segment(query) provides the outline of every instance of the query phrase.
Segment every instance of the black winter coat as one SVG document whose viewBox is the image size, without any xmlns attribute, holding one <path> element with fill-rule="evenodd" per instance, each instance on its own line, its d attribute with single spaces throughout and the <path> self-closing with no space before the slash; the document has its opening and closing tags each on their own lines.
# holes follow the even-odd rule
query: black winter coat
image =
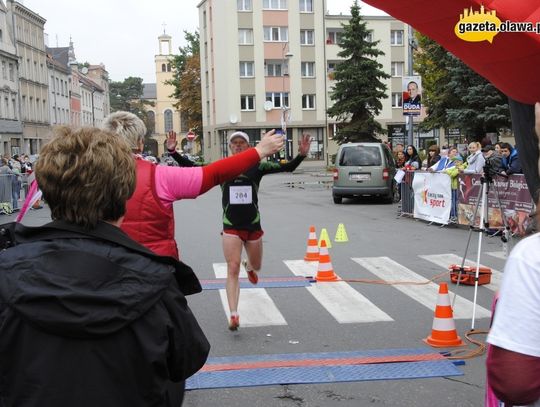
<svg viewBox="0 0 540 407">
<path fill-rule="evenodd" d="M 166 384 L 169 380 L 180 381 L 192 375 L 204 365 L 209 351 L 209 343 L 189 308 L 184 296 L 202 290 L 190 267 L 171 258 L 158 256 L 133 241 L 117 227 L 102 222 L 91 233 L 65 222 L 53 222 L 43 227 L 30 228 L 17 224 L 8 224 L 15 246 L 0 252 L 0 406 L 78 407 L 167 406 Z"/>
</svg>

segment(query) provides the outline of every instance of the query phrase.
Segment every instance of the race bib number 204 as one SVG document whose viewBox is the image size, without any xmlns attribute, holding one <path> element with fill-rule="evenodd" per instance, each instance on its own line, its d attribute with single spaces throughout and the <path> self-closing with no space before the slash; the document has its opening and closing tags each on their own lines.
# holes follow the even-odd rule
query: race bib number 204
<svg viewBox="0 0 540 407">
<path fill-rule="evenodd" d="M 252 204 L 252 186 L 231 186 L 229 191 L 230 201 L 231 204 Z"/>
</svg>

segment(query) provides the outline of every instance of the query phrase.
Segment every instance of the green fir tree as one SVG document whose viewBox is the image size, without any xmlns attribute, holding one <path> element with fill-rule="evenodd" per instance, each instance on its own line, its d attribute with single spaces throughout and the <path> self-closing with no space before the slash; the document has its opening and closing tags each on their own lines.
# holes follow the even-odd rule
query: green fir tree
<svg viewBox="0 0 540 407">
<path fill-rule="evenodd" d="M 342 26 L 344 30 L 338 56 L 344 59 L 336 67 L 334 75 L 335 83 L 330 96 L 334 104 L 326 111 L 330 117 L 335 117 L 339 124 L 334 140 L 339 144 L 347 142 L 368 141 L 379 141 L 377 135 L 385 132 L 380 123 L 375 120 L 382 108 L 382 100 L 387 98 L 387 87 L 382 80 L 390 78 L 376 58 L 385 54 L 377 46 L 378 42 L 369 42 L 369 33 L 366 23 L 361 16 L 357 0 L 351 7 L 351 18 L 348 24 Z"/>
</svg>

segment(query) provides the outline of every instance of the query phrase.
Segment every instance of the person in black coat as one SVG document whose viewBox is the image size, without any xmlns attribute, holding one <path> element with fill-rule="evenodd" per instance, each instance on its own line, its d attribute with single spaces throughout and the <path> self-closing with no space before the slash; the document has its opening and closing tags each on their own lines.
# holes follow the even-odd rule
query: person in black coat
<svg viewBox="0 0 540 407">
<path fill-rule="evenodd" d="M 0 226 L 0 242 L 5 250 L 0 252 L 0 405 L 4 407 L 96 407 L 141 407 L 173 405 L 168 387 L 170 381 L 181 382 L 199 370 L 207 360 L 209 343 L 188 306 L 185 296 L 202 291 L 200 284 L 190 267 L 172 258 L 159 256 L 132 240 L 119 228 L 128 200 L 135 188 L 135 164 L 128 146 L 118 137 L 102 130 L 87 128 L 74 131 L 64 128 L 43 149 L 36 165 L 37 181 L 51 210 L 52 222 L 41 227 L 28 227 L 13 223 Z"/>
</svg>

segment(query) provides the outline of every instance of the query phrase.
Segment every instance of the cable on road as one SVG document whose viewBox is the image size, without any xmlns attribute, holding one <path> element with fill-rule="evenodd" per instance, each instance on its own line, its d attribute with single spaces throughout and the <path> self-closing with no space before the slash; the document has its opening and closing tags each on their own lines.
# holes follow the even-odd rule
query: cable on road
<svg viewBox="0 0 540 407">
<path fill-rule="evenodd" d="M 452 352 L 448 352 L 447 359 L 453 360 L 460 359 L 471 359 L 475 357 L 481 356 L 485 353 L 486 349 L 486 344 L 481 341 L 472 339 L 471 335 L 487 335 L 489 331 L 483 330 L 476 330 L 472 329 L 465 333 L 465 338 L 471 343 L 478 347 L 471 349 L 460 349 Z"/>
<path fill-rule="evenodd" d="M 339 283 L 339 281 L 351 283 L 379 284 L 382 285 L 426 285 L 450 274 L 449 270 L 444 272 L 436 275 L 431 278 L 421 282 L 415 281 L 396 281 L 382 280 L 360 279 L 340 279 L 334 281 Z"/>
</svg>

